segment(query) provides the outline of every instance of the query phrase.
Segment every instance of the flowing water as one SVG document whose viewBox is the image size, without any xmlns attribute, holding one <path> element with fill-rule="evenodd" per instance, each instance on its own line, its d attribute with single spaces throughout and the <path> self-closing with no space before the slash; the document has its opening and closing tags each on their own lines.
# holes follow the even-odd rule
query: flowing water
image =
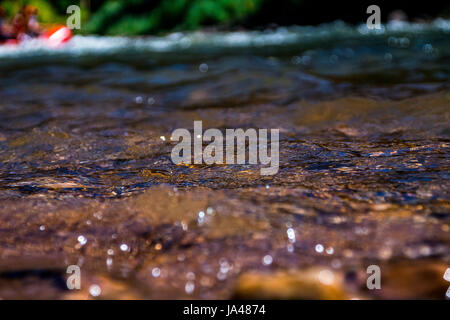
<svg viewBox="0 0 450 320">
<path fill-rule="evenodd" d="M 449 149 L 450 145 L 450 21 L 437 20 L 429 24 L 392 23 L 375 32 L 339 23 L 314 27 L 295 27 L 257 32 L 173 34 L 166 37 L 132 38 L 76 37 L 62 48 L 47 48 L 36 40 L 17 47 L 0 47 L 0 298 L 90 298 L 135 299 L 150 298 L 444 298 L 449 284 L 442 277 L 450 261 Z M 203 128 L 280 128 L 280 171 L 274 176 L 261 176 L 259 165 L 174 165 L 171 160 L 171 132 L 178 127 L 192 130 L 194 120 L 203 120 Z M 381 266 L 382 290 L 368 290 L 366 267 L 373 264 Z M 81 267 L 81 290 L 66 289 L 66 267 L 76 264 Z"/>
</svg>

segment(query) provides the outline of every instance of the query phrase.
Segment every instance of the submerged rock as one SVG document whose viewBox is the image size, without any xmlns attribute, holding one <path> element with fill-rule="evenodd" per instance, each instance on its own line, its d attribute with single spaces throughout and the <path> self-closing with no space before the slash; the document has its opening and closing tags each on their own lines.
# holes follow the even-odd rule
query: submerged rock
<svg viewBox="0 0 450 320">
<path fill-rule="evenodd" d="M 272 274 L 251 272 L 243 274 L 238 280 L 233 294 L 233 298 L 240 299 L 322 299 L 327 300 L 344 299 L 348 299 L 353 296 L 345 289 L 343 282 L 343 278 L 341 274 L 326 268 L 315 267 L 304 270 L 284 271 L 279 271 Z"/>
</svg>

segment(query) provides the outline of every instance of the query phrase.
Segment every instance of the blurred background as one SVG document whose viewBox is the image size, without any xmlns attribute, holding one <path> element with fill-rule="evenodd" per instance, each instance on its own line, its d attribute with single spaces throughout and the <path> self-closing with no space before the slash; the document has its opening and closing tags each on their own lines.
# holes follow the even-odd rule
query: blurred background
<svg viewBox="0 0 450 320">
<path fill-rule="evenodd" d="M 20 6 L 27 4 L 38 7 L 40 11 L 39 19 L 44 23 L 63 23 L 67 17 L 66 12 L 67 7 L 74 4 L 82 7 L 82 28 L 80 33 L 114 35 L 134 35 L 159 34 L 172 31 L 193 30 L 201 28 L 232 29 L 252 29 L 265 28 L 269 26 L 312 25 L 340 20 L 350 23 L 357 23 L 366 22 L 368 15 L 365 11 L 369 5 L 376 4 L 382 8 L 382 22 L 391 19 L 403 19 L 418 22 L 423 22 L 438 17 L 450 17 L 450 4 L 445 1 L 427 1 L 426 6 L 421 2 L 414 2 L 403 0 L 386 1 L 352 0 L 343 2 L 335 1 L 293 0 L 115 0 L 2 0 L 0 5 L 4 7 L 10 17 L 19 10 Z"/>
</svg>

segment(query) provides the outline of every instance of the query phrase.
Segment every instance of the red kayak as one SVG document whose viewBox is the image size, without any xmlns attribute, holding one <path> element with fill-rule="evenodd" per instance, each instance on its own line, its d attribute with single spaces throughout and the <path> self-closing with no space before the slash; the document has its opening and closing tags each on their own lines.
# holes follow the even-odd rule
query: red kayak
<svg viewBox="0 0 450 320">
<path fill-rule="evenodd" d="M 72 33 L 70 29 L 65 26 L 57 26 L 53 27 L 48 30 L 42 35 L 39 37 L 41 38 L 48 42 L 51 46 L 58 46 L 69 41 L 72 37 Z"/>
<path fill-rule="evenodd" d="M 59 25 L 50 28 L 37 38 L 44 40 L 49 46 L 53 47 L 57 47 L 65 43 L 71 39 L 73 35 L 71 30 L 65 26 Z M 9 39 L 0 44 L 7 45 L 17 45 L 23 42 L 16 39 Z"/>
</svg>

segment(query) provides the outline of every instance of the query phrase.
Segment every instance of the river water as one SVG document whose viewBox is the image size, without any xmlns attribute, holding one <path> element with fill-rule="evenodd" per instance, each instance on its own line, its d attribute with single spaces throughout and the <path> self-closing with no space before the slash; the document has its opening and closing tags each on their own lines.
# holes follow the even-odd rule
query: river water
<svg viewBox="0 0 450 320">
<path fill-rule="evenodd" d="M 442 278 L 450 260 L 449 175 L 450 21 L 438 20 L 426 25 L 393 22 L 376 31 L 337 22 L 315 27 L 294 27 L 263 31 L 222 33 L 212 32 L 181 33 L 160 37 L 133 38 L 77 37 L 61 48 L 49 48 L 38 41 L 0 49 L 0 298 L 110 298 L 115 299 L 210 298 L 444 298 L 449 284 Z M 168 139 L 175 128 L 192 129 L 194 120 L 203 120 L 203 128 L 276 128 L 280 130 L 280 171 L 274 176 L 261 176 L 259 165 L 175 165 L 169 156 L 174 144 Z M 81 290 L 66 289 L 66 268 L 70 265 L 81 266 Z M 382 277 L 381 290 L 367 290 L 368 265 L 379 265 Z"/>
</svg>

